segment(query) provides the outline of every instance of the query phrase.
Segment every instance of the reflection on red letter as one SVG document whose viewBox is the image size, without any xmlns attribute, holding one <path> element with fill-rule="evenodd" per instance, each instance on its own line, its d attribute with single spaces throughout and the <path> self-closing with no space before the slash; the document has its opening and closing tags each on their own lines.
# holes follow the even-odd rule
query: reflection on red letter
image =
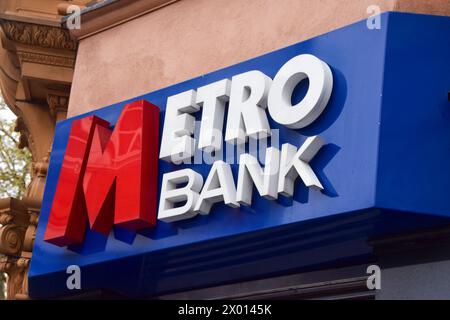
<svg viewBox="0 0 450 320">
<path fill-rule="evenodd" d="M 73 122 L 50 214 L 44 240 L 59 246 L 63 246 L 79 243 L 83 241 L 87 220 L 92 229 L 107 235 L 114 224 L 132 230 L 138 230 L 156 225 L 157 211 L 157 196 L 159 125 L 159 108 L 143 100 L 126 105 L 113 131 L 109 127 L 109 123 L 95 116 L 84 118 Z"/>
</svg>

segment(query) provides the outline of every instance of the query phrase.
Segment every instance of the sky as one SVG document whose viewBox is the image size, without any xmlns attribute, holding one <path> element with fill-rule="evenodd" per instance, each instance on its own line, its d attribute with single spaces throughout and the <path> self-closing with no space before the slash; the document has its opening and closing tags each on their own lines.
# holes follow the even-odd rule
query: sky
<svg viewBox="0 0 450 320">
<path fill-rule="evenodd" d="M 13 120 L 17 117 L 8 109 L 6 110 L 0 110 L 0 120 Z"/>
<path fill-rule="evenodd" d="M 0 120 L 12 120 L 16 119 L 16 117 L 14 113 L 8 108 L 5 110 L 0 110 Z M 0 103 L 4 101 L 3 100 L 1 96 L 1 91 L 0 93 Z"/>
</svg>

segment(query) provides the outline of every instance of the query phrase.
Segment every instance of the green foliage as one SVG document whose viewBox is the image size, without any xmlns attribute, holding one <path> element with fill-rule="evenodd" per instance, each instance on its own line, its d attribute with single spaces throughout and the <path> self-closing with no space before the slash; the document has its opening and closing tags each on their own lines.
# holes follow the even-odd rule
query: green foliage
<svg viewBox="0 0 450 320">
<path fill-rule="evenodd" d="M 0 119 L 0 198 L 11 197 L 19 198 L 23 195 L 30 180 L 30 175 L 31 153 L 26 149 L 20 149 L 17 147 L 19 140 L 19 133 L 14 131 L 15 124 L 15 120 L 2 116 Z M 0 96 L 0 116 L 6 112 L 7 108 L 2 98 Z"/>
<path fill-rule="evenodd" d="M 19 198 L 23 195 L 30 180 L 31 153 L 26 149 L 19 149 L 18 145 L 20 134 L 14 131 L 15 125 L 15 117 L 6 115 L 10 114 L 3 99 L 0 94 L 0 198 L 13 197 Z M 6 284 L 7 278 L 6 274 L 0 272 L 0 300 L 6 299 Z"/>
</svg>

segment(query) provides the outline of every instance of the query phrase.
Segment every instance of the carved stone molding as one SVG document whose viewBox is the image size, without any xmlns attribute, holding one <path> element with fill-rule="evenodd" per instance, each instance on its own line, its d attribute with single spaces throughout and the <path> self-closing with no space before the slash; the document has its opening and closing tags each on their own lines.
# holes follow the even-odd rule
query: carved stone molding
<svg viewBox="0 0 450 320">
<path fill-rule="evenodd" d="M 16 262 L 16 259 L 10 257 L 4 256 L 2 257 L 0 257 L 0 272 L 7 272 L 12 269 Z"/>
<path fill-rule="evenodd" d="M 1 225 L 5 225 L 13 223 L 20 226 L 28 226 L 29 222 L 29 216 L 28 212 L 27 207 L 23 201 L 17 199 L 11 198 L 6 198 L 4 199 L 0 199 L 0 215 Z"/>
<path fill-rule="evenodd" d="M 8 299 L 28 299 L 28 284 L 27 279 L 30 256 L 26 255 L 19 258 L 10 257 L 6 256 L 0 258 L 0 272 L 6 272 L 8 275 L 7 291 Z"/>
<path fill-rule="evenodd" d="M 27 205 L 33 206 L 35 207 L 39 205 L 35 201 L 31 200 L 27 202 L 21 200 L 10 198 L 5 199 L 0 199 L 0 222 L 2 226 L 0 228 L 0 253 L 12 257 L 21 257 L 24 251 L 32 251 L 32 241 L 34 237 L 32 230 L 28 230 L 30 227 L 35 230 L 37 217 L 35 210 L 39 208 L 28 207 Z M 28 232 L 28 240 L 26 238 Z M 26 249 L 24 245 L 26 241 Z"/>
<path fill-rule="evenodd" d="M 13 224 L 8 224 L 0 227 L 0 253 L 9 256 L 19 256 L 22 249 L 25 232 L 24 228 Z"/>
<path fill-rule="evenodd" d="M 70 6 L 75 5 L 76 5 L 82 9 L 100 2 L 102 2 L 102 0 L 70 0 L 68 1 L 59 3 L 57 7 L 58 11 L 59 14 L 63 16 L 67 15 L 67 10 Z"/>
<path fill-rule="evenodd" d="M 7 38 L 13 41 L 23 44 L 36 46 L 40 47 L 75 51 L 77 48 L 77 42 L 72 39 L 67 29 L 57 27 L 42 25 L 25 23 L 16 21 L 4 20 L 0 20 L 0 23 Z"/>
<path fill-rule="evenodd" d="M 5 212 L 7 213 L 0 213 L 0 225 L 7 225 L 7 224 L 11 223 L 14 218 L 14 216 L 9 212 Z"/>
<path fill-rule="evenodd" d="M 50 110 L 48 104 L 38 103 L 32 103 L 21 101 L 16 101 L 16 106 L 20 111 L 19 116 L 16 121 L 16 126 L 15 130 L 20 133 L 19 148 L 24 148 L 26 147 L 31 151 L 33 162 L 37 162 L 42 161 L 48 155 L 48 151 L 51 147 L 54 132 L 55 118 L 50 114 Z M 42 94 L 46 99 L 46 94 L 42 93 Z M 34 178 L 33 173 L 31 178 Z"/>
<path fill-rule="evenodd" d="M 172 4 L 181 0 L 121 0 L 119 1 L 101 1 L 97 4 L 86 8 L 82 10 L 82 28 L 78 29 L 74 29 L 69 32 L 77 39 L 80 40 L 134 19 Z"/>
<path fill-rule="evenodd" d="M 23 118 L 19 116 L 16 120 L 14 131 L 20 133 L 20 135 L 18 147 L 20 149 L 26 148 L 26 147 L 32 150 L 32 147 L 33 141 L 28 129 L 24 122 Z"/>
<path fill-rule="evenodd" d="M 51 115 L 58 121 L 65 119 L 67 116 L 67 112 L 69 100 L 69 94 L 64 92 L 49 91 L 47 95 L 47 102 L 49 106 Z"/>
<path fill-rule="evenodd" d="M 28 287 L 27 278 L 32 248 L 35 236 L 37 222 L 37 218 L 40 207 L 40 202 L 30 198 L 22 200 L 8 198 L 6 199 L 0 199 L 0 222 L 2 225 L 0 228 L 0 253 L 4 255 L 0 260 L 0 272 L 6 272 L 8 275 L 8 297 L 11 299 L 28 299 Z"/>
<path fill-rule="evenodd" d="M 39 200 L 27 197 L 23 197 L 22 202 L 26 205 L 29 218 L 29 224 L 25 232 L 23 244 L 23 250 L 31 253 L 33 246 L 36 234 L 36 230 L 39 218 L 39 214 L 41 205 L 41 201 Z M 45 180 L 45 178 L 48 166 L 48 162 L 45 163 L 45 168 L 43 167 L 40 168 L 40 172 L 37 173 L 37 175 L 42 175 Z"/>
<path fill-rule="evenodd" d="M 33 162 L 32 167 L 32 169 L 34 176 L 39 177 L 46 177 L 48 168 L 48 158 L 44 158 L 43 161 L 35 162 Z"/>
<path fill-rule="evenodd" d="M 36 235 L 36 225 L 30 225 L 26 230 L 25 232 L 23 244 L 23 250 L 26 251 L 31 252 L 32 250 Z"/>
<path fill-rule="evenodd" d="M 32 179 L 30 183 L 27 188 L 26 195 L 22 200 L 27 205 L 28 209 L 28 213 L 30 217 L 37 216 L 30 221 L 31 224 L 37 224 L 37 217 L 39 213 L 40 209 L 41 202 L 43 195 L 44 191 L 47 172 L 48 168 L 49 156 L 45 156 L 42 161 L 32 162 Z"/>
<path fill-rule="evenodd" d="M 75 60 L 74 58 L 43 54 L 39 53 L 27 52 L 18 51 L 17 54 L 21 63 L 26 62 L 30 62 L 34 63 L 47 65 L 60 66 L 70 68 L 74 68 L 75 64 Z"/>
</svg>

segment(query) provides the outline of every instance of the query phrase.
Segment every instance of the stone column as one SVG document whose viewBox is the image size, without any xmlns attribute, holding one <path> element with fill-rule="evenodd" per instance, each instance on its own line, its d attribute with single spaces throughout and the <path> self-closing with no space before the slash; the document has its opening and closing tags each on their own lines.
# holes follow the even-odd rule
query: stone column
<svg viewBox="0 0 450 320">
<path fill-rule="evenodd" d="M 0 5 L 0 89 L 7 105 L 17 116 L 16 131 L 20 133 L 19 148 L 28 148 L 32 155 L 31 181 L 22 199 L 0 199 L 0 254 L 4 255 L 0 260 L 0 272 L 8 273 L 8 299 L 28 299 L 28 285 L 27 276 L 45 184 L 51 146 L 53 139 L 55 123 L 66 118 L 69 97 L 78 45 L 71 37 L 61 20 L 62 16 L 65 12 L 58 10 L 58 5 L 88 5 L 96 1 L 87 0 L 1 0 Z"/>
<path fill-rule="evenodd" d="M 0 260 L 0 272 L 6 272 L 8 275 L 8 281 L 7 285 L 8 291 L 8 298 L 19 299 L 28 298 L 27 280 L 26 280 L 31 253 L 24 250 L 25 235 L 30 224 L 30 217 L 27 207 L 23 201 L 11 198 L 0 199 L 0 253 L 4 255 Z"/>
</svg>

